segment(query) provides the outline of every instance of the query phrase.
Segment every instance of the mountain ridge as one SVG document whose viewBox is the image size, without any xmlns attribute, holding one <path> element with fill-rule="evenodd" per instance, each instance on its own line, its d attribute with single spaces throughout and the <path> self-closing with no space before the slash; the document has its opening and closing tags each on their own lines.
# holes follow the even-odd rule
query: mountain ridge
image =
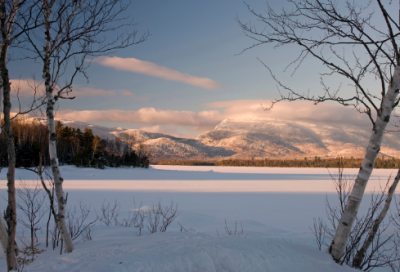
<svg viewBox="0 0 400 272">
<path fill-rule="evenodd" d="M 338 156 L 351 157 L 363 157 L 371 133 L 368 128 L 347 124 L 325 124 L 302 121 L 293 121 L 273 119 L 225 119 L 212 130 L 203 133 L 192 139 L 177 137 L 160 133 L 147 132 L 137 129 L 109 128 L 66 119 L 58 119 L 65 125 L 72 126 L 82 129 L 86 127 L 91 128 L 93 132 L 103 138 L 114 138 L 123 133 L 132 133 L 137 139 L 145 144 L 151 153 L 154 162 L 169 159 L 189 159 L 204 160 L 266 158 L 273 159 L 289 159 L 311 157 L 333 158 Z M 394 134 L 386 134 L 382 146 L 380 153 L 387 157 L 400 157 L 400 135 Z"/>
</svg>

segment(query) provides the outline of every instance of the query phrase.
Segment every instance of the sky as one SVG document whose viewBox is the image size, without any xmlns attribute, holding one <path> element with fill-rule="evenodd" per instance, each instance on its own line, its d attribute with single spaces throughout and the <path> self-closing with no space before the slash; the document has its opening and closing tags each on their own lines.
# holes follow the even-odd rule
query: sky
<svg viewBox="0 0 400 272">
<path fill-rule="evenodd" d="M 279 78 L 287 84 L 300 92 L 319 92 L 321 88 L 319 74 L 321 67 L 316 60 L 307 59 L 299 70 L 293 75 L 289 72 L 283 72 L 286 66 L 298 56 L 299 51 L 296 47 L 274 48 L 270 46 L 261 46 L 240 54 L 243 50 L 251 45 L 252 41 L 244 35 L 235 18 L 236 17 L 245 22 L 254 20 L 242 0 L 170 0 L 137 0 L 132 2 L 127 13 L 133 16 L 136 26 L 125 29 L 129 31 L 138 30 L 139 34 L 149 30 L 150 36 L 146 42 L 112 53 L 106 56 L 92 59 L 88 70 L 89 82 L 83 77 L 78 77 L 74 85 L 74 100 L 63 100 L 58 104 L 56 116 L 109 127 L 136 128 L 151 132 L 159 132 L 181 137 L 195 137 L 199 134 L 212 129 L 223 120 L 229 118 L 275 118 L 310 121 L 333 122 L 368 123 L 368 118 L 360 115 L 353 110 L 332 104 L 315 106 L 310 102 L 282 103 L 277 105 L 270 111 L 262 110 L 274 99 L 279 97 L 276 84 L 258 58 L 272 68 Z M 21 97 L 29 95 L 33 75 L 40 85 L 41 69 L 40 64 L 25 60 L 9 62 L 9 69 L 14 87 L 19 85 Z M 257 10 L 266 9 L 266 1 L 248 0 L 247 3 Z M 268 1 L 273 8 L 281 8 L 285 1 Z M 337 87 L 341 82 L 335 82 L 332 87 Z M 14 109 L 17 104 L 14 97 L 13 104 Z"/>
</svg>

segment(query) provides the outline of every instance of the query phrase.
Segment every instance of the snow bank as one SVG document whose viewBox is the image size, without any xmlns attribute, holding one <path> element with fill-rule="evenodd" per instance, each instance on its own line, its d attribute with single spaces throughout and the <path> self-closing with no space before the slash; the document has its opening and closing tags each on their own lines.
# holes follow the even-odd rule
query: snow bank
<svg viewBox="0 0 400 272">
<path fill-rule="evenodd" d="M 197 272 L 256 272 L 260 271 L 293 272 L 314 272 L 353 271 L 355 270 L 335 264 L 328 254 L 308 247 L 294 244 L 283 240 L 234 236 L 216 238 L 200 233 L 188 233 L 184 232 L 155 234 L 150 236 L 136 237 L 125 230 L 125 237 L 119 233 L 108 238 L 103 236 L 92 241 L 78 244 L 76 250 L 70 254 L 59 255 L 55 252 L 47 252 L 32 264 L 27 267 L 27 272 L 68 271 L 82 271 L 111 272 L 115 271 L 156 272 L 185 272 L 190 271 Z"/>
</svg>

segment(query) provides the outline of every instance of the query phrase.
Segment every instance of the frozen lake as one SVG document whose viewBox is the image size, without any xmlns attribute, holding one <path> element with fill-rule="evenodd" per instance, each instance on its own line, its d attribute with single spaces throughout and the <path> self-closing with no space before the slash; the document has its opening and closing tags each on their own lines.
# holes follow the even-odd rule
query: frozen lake
<svg viewBox="0 0 400 272">
<path fill-rule="evenodd" d="M 274 168 L 240 167 L 188 166 L 153 166 L 149 169 L 115 169 L 111 168 L 104 170 L 63 166 L 61 170 L 64 178 L 64 190 L 69 193 L 68 198 L 69 207 L 80 202 L 87 204 L 98 211 L 103 201 L 112 202 L 117 198 L 121 205 L 120 218 L 126 216 L 134 208 L 133 197 L 137 205 L 150 206 L 160 200 L 165 206 L 172 201 L 178 205 L 179 215 L 167 231 L 178 232 L 180 228 L 178 222 L 187 229 L 191 229 L 208 237 L 217 237 L 225 234 L 225 219 L 232 228 L 235 221 L 242 222 L 244 233 L 250 238 L 272 238 L 316 248 L 314 238 L 309 228 L 313 222 L 313 217 L 325 216 L 325 204 L 326 196 L 333 204 L 337 200 L 329 172 L 336 175 L 337 169 L 311 168 Z M 368 206 L 370 198 L 369 193 L 385 183 L 390 175 L 395 176 L 398 170 L 384 169 L 374 170 L 367 189 L 367 193 L 359 211 L 364 212 Z M 0 195 L 2 199 L 0 209 L 6 209 L 6 169 L 2 169 L 0 176 Z M 17 168 L 16 178 L 29 183 L 35 183 L 37 179 L 33 173 Z M 358 169 L 344 169 L 351 178 L 357 173 Z M 21 233 L 21 224 L 17 229 Z M 97 224 L 102 229 L 101 224 Z"/>
<path fill-rule="evenodd" d="M 180 216 L 178 220 L 181 224 L 190 224 L 196 216 L 196 225 L 188 227 L 201 231 L 210 231 L 215 232 L 215 224 L 229 220 L 236 220 L 245 222 L 244 227 L 249 231 L 258 231 L 266 227 L 278 228 L 284 230 L 309 233 L 309 226 L 313 217 L 323 216 L 325 212 L 325 198 L 327 194 L 333 202 L 335 193 L 329 172 L 334 175 L 338 169 L 312 168 L 272 168 L 250 167 L 180 166 L 160 166 L 156 165 L 149 169 L 111 168 L 104 170 L 67 166 L 61 167 L 64 179 L 64 190 L 69 193 L 69 204 L 80 202 L 91 203 L 94 208 L 99 207 L 104 200 L 111 201 L 117 198 L 121 203 L 121 212 L 127 212 L 133 205 L 132 198 L 144 205 L 150 205 L 160 199 L 165 204 L 172 200 L 179 205 Z M 366 193 L 379 189 L 380 184 L 384 184 L 390 175 L 395 176 L 397 170 L 391 169 L 376 169 L 373 173 L 367 188 Z M 17 169 L 16 178 L 25 181 L 36 180 L 35 175 L 27 170 Z M 6 168 L 0 172 L 0 194 L 4 198 L 6 194 Z M 359 169 L 344 169 L 351 179 Z M 366 207 L 369 201 L 364 201 L 361 211 Z M 210 225 L 210 220 L 215 222 Z"/>
</svg>

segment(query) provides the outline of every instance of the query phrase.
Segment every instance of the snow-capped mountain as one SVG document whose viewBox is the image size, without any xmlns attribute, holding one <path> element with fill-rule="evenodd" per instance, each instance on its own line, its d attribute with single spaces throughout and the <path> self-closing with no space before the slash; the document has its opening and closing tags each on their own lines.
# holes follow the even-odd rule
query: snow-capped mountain
<svg viewBox="0 0 400 272">
<path fill-rule="evenodd" d="M 194 139 L 185 139 L 158 133 L 151 133 L 135 129 L 110 128 L 69 120 L 60 120 L 66 125 L 82 128 L 88 127 L 92 129 L 93 133 L 105 138 L 114 138 L 123 132 L 135 134 L 136 138 L 146 144 L 155 160 L 166 159 L 218 159 L 241 158 L 246 159 L 253 158 L 300 158 L 317 156 L 322 157 L 335 157 L 339 156 L 352 157 L 363 157 L 370 135 L 370 128 L 339 124 L 325 124 L 271 119 L 255 120 L 244 119 L 240 120 L 226 119 L 213 129 L 198 136 Z M 386 156 L 400 157 L 400 133 L 386 133 L 380 153 Z"/>
<path fill-rule="evenodd" d="M 218 146 L 228 148 L 236 153 L 233 157 L 246 158 L 252 157 L 261 158 L 301 158 L 313 156 L 328 157 L 335 157 L 339 156 L 352 157 L 363 157 L 371 133 L 370 128 L 339 124 L 325 124 L 271 119 L 259 120 L 230 120 L 228 119 L 223 121 L 211 131 L 201 134 L 196 138 L 207 145 Z M 400 154 L 400 134 L 392 133 L 387 133 L 384 138 L 381 153 L 387 156 L 393 156 L 398 157 Z"/>
</svg>

